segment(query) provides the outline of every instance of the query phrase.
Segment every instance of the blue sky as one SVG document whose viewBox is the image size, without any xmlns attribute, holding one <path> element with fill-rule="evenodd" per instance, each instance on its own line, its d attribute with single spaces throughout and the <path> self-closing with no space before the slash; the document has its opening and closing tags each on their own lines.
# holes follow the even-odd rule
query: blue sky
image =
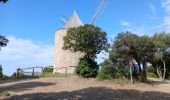
<svg viewBox="0 0 170 100">
<path fill-rule="evenodd" d="M 84 24 L 88 23 L 90 19 L 94 13 L 99 0 L 38 0 L 10 0 L 5 4 L 0 4 L 0 34 L 6 36 L 10 41 L 7 47 L 3 48 L 0 52 L 0 64 L 2 64 L 5 74 L 9 75 L 14 72 L 17 67 L 42 66 L 53 65 L 54 47 L 54 32 L 61 28 L 60 19 L 65 12 L 70 17 L 74 10 L 75 10 Z M 157 32 L 163 31 L 170 32 L 170 0 L 124 0 L 107 0 L 106 6 L 100 17 L 95 21 L 95 25 L 100 27 L 107 32 L 109 40 L 114 37 L 118 33 L 124 31 L 131 31 L 140 35 L 151 35 Z M 99 62 L 101 62 L 102 55 L 99 55 Z"/>
</svg>

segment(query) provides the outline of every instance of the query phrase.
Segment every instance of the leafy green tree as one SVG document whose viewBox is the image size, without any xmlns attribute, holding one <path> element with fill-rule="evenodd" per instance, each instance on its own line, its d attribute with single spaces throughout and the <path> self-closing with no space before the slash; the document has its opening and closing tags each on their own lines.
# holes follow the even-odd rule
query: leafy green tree
<svg viewBox="0 0 170 100">
<path fill-rule="evenodd" d="M 159 33 L 154 34 L 152 38 L 156 47 L 157 51 L 156 53 L 155 51 L 155 56 L 152 62 L 153 65 L 156 66 L 157 73 L 161 80 L 162 79 L 164 82 L 166 75 L 166 69 L 167 71 L 166 65 L 169 63 L 170 59 L 168 59 L 169 52 L 167 52 L 167 50 L 170 46 L 170 42 L 169 37 L 170 39 L 170 34 L 163 32 Z M 163 69 L 162 71 L 162 67 L 163 65 Z"/>
<path fill-rule="evenodd" d="M 141 73 L 141 78 L 142 76 L 143 80 L 145 80 L 147 79 L 146 72 L 146 66 L 147 62 L 150 62 L 154 56 L 155 52 L 155 46 L 153 42 L 150 38 L 151 37 L 145 36 L 139 36 L 130 32 L 121 32 L 123 33 L 119 33 L 115 39 L 114 43 L 113 44 L 113 51 L 116 51 L 119 55 L 120 58 L 127 62 L 132 59 L 136 61 L 137 63 L 139 72 L 137 73 Z M 133 64 L 133 65 L 134 69 L 136 66 L 134 66 L 136 64 Z"/>
<path fill-rule="evenodd" d="M 96 77 L 98 68 L 98 66 L 96 62 L 93 60 L 96 58 L 96 54 L 98 54 L 102 51 L 104 50 L 107 51 L 108 46 L 109 46 L 107 41 L 106 34 L 105 32 L 101 30 L 102 29 L 98 27 L 93 25 L 86 24 L 86 25 L 78 27 L 76 27 L 68 29 L 67 34 L 64 38 L 64 44 L 63 49 L 65 49 L 69 50 L 73 52 L 80 52 L 84 53 L 84 57 L 81 59 L 80 60 L 78 66 L 76 68 L 76 73 L 84 77 Z"/>
<path fill-rule="evenodd" d="M 79 52 L 79 51 L 84 53 L 87 58 L 94 59 L 96 56 L 97 53 L 98 55 L 101 51 L 106 50 L 107 50 L 108 44 L 106 36 L 106 33 L 105 32 L 101 30 L 102 29 L 93 25 L 90 25 L 86 24 L 86 25 L 75 28 L 72 28 L 68 29 L 67 34 L 64 38 L 64 44 L 63 49 L 67 49 L 72 51 L 73 52 Z"/>
<path fill-rule="evenodd" d="M 0 49 L 1 51 L 1 47 L 5 47 L 9 41 L 8 40 L 7 38 L 1 35 L 0 36 Z"/>
</svg>

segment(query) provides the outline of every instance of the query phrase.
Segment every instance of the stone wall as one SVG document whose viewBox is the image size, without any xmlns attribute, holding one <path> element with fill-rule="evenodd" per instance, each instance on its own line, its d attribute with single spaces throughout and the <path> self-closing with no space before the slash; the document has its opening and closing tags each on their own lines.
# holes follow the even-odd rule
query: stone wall
<svg viewBox="0 0 170 100">
<path fill-rule="evenodd" d="M 74 70 L 75 68 L 71 66 L 77 66 L 78 62 L 79 62 L 79 58 L 83 57 L 83 53 L 78 52 L 74 53 L 68 50 L 63 50 L 62 48 L 64 43 L 63 38 L 63 36 L 65 36 L 67 32 L 67 29 L 62 29 L 58 31 L 55 34 L 55 54 L 54 61 L 55 59 L 54 64 L 54 71 L 52 72 L 57 73 L 65 73 L 66 71 L 65 71 L 67 67 L 67 72 L 68 73 L 74 73 Z"/>
</svg>

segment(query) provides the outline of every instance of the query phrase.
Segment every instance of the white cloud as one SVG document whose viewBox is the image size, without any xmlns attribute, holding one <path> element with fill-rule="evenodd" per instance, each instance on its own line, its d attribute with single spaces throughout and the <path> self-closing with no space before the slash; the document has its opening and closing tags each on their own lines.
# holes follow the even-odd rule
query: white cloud
<svg viewBox="0 0 170 100">
<path fill-rule="evenodd" d="M 2 64 L 3 68 L 5 74 L 12 74 L 15 70 L 16 68 L 21 67 L 39 66 L 42 66 L 53 65 L 53 61 L 54 49 L 53 45 L 50 45 L 41 43 L 37 43 L 30 40 L 26 39 L 17 38 L 13 36 L 8 36 L 9 42 L 7 46 L 3 48 L 2 49 L 0 52 L 0 64 Z"/>
<path fill-rule="evenodd" d="M 163 17 L 163 27 L 165 27 L 165 31 L 170 32 L 170 0 L 163 0 L 162 7 L 166 10 L 164 11 L 168 14 L 167 15 Z"/>
<path fill-rule="evenodd" d="M 132 25 L 127 21 L 121 21 L 121 25 L 126 27 L 130 27 Z"/>
<path fill-rule="evenodd" d="M 166 12 L 166 13 L 170 14 L 170 0 L 163 0 L 163 1 L 162 5 Z"/>
<path fill-rule="evenodd" d="M 170 32 L 170 16 L 165 16 L 164 19 L 165 30 L 168 32 Z"/>
<path fill-rule="evenodd" d="M 142 26 L 138 26 L 134 25 L 131 23 L 127 21 L 121 21 L 120 24 L 124 27 L 123 31 L 129 31 L 139 35 L 143 35 L 147 34 L 145 29 L 146 28 Z"/>
</svg>

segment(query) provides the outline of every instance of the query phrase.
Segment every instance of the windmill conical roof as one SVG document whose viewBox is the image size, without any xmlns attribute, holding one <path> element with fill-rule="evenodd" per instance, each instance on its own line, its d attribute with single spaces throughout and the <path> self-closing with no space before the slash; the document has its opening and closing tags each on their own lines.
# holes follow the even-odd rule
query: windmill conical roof
<svg viewBox="0 0 170 100">
<path fill-rule="evenodd" d="M 72 15 L 66 24 L 64 28 L 70 28 L 77 27 L 83 25 L 83 24 L 78 16 L 75 11 L 74 11 L 73 15 Z"/>
</svg>

